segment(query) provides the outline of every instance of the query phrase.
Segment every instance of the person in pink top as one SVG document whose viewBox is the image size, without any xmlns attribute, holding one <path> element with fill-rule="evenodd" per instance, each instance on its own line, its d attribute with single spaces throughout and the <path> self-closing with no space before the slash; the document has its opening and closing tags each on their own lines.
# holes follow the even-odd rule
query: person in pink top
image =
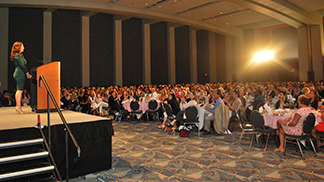
<svg viewBox="0 0 324 182">
<path fill-rule="evenodd" d="M 301 95 L 298 99 L 298 103 L 300 108 L 295 112 L 295 114 L 288 118 L 284 120 L 278 120 L 277 123 L 278 128 L 279 132 L 280 145 L 279 148 L 275 149 L 275 152 L 284 152 L 284 146 L 285 134 L 292 135 L 301 135 L 303 130 L 303 122 L 306 118 L 312 111 L 311 107 L 309 107 L 310 102 L 310 98 L 309 97 L 305 95 Z"/>
</svg>

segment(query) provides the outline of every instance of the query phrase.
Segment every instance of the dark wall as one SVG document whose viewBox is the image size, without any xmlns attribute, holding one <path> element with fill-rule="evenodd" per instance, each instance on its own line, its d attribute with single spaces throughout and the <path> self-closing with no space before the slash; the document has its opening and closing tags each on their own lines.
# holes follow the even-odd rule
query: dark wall
<svg viewBox="0 0 324 182">
<path fill-rule="evenodd" d="M 154 84 L 164 84 L 168 83 L 168 57 L 167 36 L 167 24 L 164 22 L 163 22 L 151 25 L 150 33 L 151 35 L 151 83 Z"/>
<path fill-rule="evenodd" d="M 57 60 L 61 61 L 61 87 L 74 86 L 81 86 L 82 82 L 81 71 L 82 66 L 81 65 L 81 18 L 80 11 L 68 10 L 55 10 L 52 15 L 52 60 L 57 62 Z"/>
<path fill-rule="evenodd" d="M 107 86 L 114 85 L 115 76 L 114 69 L 114 59 L 113 55 L 114 51 L 113 42 L 113 16 L 106 14 L 98 14 L 91 17 L 90 20 L 90 86 Z"/>
<path fill-rule="evenodd" d="M 12 61 L 10 61 L 10 54 L 13 43 L 17 41 L 21 41 L 24 45 L 25 49 L 24 53 L 23 53 L 27 61 L 27 67 L 28 71 L 32 68 L 42 65 L 43 64 L 36 60 L 43 60 L 43 9 L 23 8 L 10 8 L 9 11 L 9 46 L 8 44 L 9 57 L 7 58 L 8 62 L 8 88 L 11 90 L 16 87 L 16 83 L 12 76 L 14 71 L 15 67 Z M 30 89 L 30 80 L 26 80 L 25 88 Z"/>
<path fill-rule="evenodd" d="M 190 78 L 190 53 L 189 34 L 189 28 L 188 26 L 184 26 L 175 29 L 175 47 L 176 67 L 176 83 L 190 83 L 191 79 Z"/>
<path fill-rule="evenodd" d="M 132 85 L 144 84 L 143 83 L 143 78 L 142 49 L 142 19 L 133 18 L 123 21 L 122 26 L 122 48 L 123 52 L 122 54 L 123 60 L 122 65 L 123 63 L 123 85 L 127 86 Z"/>
<path fill-rule="evenodd" d="M 214 70 L 217 72 L 217 81 L 220 82 L 226 82 L 226 52 L 225 37 L 224 35 L 216 34 L 215 40 L 216 42 L 216 51 L 215 49 L 216 55 L 216 69 L 218 70 Z"/>
<path fill-rule="evenodd" d="M 198 78 L 198 82 L 203 84 L 206 83 L 210 82 L 210 78 L 209 59 L 209 35 L 208 31 L 203 30 L 201 31 L 197 31 L 197 64 Z"/>
</svg>

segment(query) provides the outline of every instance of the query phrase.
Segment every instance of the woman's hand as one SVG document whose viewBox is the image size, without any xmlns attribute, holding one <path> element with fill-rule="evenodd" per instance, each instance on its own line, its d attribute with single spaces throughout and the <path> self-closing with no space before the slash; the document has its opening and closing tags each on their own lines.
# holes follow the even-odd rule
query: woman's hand
<svg viewBox="0 0 324 182">
<path fill-rule="evenodd" d="M 26 73 L 27 79 L 33 78 L 32 77 L 29 73 L 29 72 Z"/>
</svg>

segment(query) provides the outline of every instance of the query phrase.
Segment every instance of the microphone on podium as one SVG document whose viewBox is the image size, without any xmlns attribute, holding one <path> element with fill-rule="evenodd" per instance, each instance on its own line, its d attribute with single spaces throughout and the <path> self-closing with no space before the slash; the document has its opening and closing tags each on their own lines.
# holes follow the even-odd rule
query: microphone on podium
<svg viewBox="0 0 324 182">
<path fill-rule="evenodd" d="M 33 58 L 35 60 L 44 64 L 46 64 L 48 63 L 42 60 L 40 60 L 36 58 L 33 56 L 30 57 Z"/>
</svg>

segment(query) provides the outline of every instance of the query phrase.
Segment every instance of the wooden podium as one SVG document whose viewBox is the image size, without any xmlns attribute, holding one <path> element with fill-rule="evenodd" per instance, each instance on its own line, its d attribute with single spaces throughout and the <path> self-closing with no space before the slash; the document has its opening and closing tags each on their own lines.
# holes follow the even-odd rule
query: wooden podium
<svg viewBox="0 0 324 182">
<path fill-rule="evenodd" d="M 41 75 L 43 75 L 59 107 L 60 107 L 60 62 L 54 62 L 41 66 L 37 68 L 37 103 L 36 112 L 46 112 L 47 110 L 47 91 L 43 83 L 40 78 Z M 53 103 L 49 97 L 50 101 L 50 110 L 55 110 L 55 107 Z"/>
</svg>

